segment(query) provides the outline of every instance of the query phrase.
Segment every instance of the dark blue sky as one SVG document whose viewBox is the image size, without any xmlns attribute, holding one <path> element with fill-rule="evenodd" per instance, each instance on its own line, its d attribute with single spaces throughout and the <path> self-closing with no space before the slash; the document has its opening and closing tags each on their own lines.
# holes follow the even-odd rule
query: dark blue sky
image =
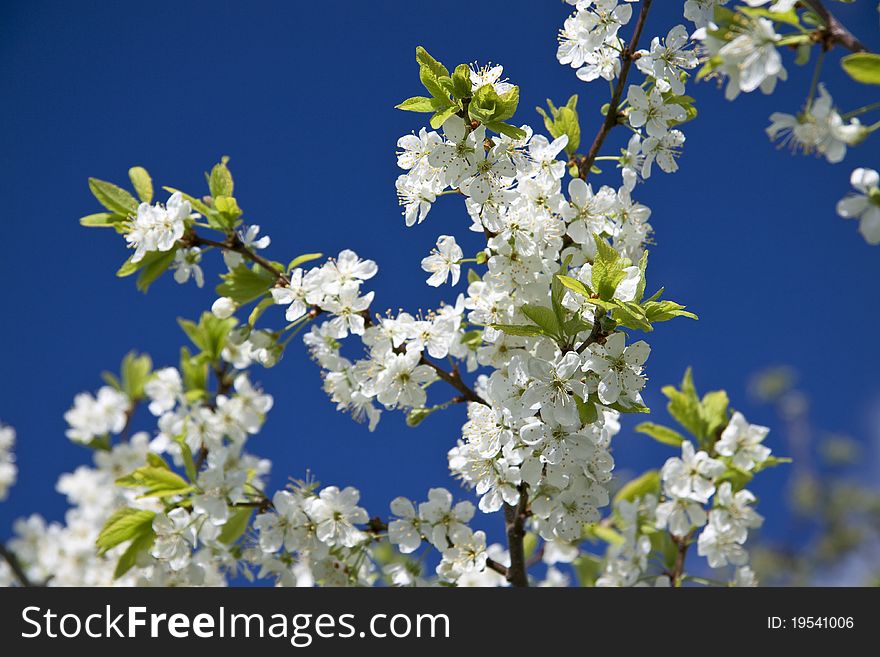
<svg viewBox="0 0 880 657">
<path fill-rule="evenodd" d="M 583 83 L 555 60 L 555 35 L 568 10 L 561 2 L 449 1 L 442 4 L 399 1 L 366 3 L 266 2 L 6 2 L 0 9 L 0 176 L 3 192 L 1 278 L 3 285 L 1 419 L 17 428 L 20 481 L 0 511 L 0 536 L 7 535 L 13 518 L 36 511 L 60 519 L 66 504 L 53 488 L 59 474 L 87 461 L 90 454 L 66 440 L 62 415 L 78 391 L 99 387 L 101 369 L 114 369 L 129 348 L 150 352 L 158 365 L 175 364 L 183 338 L 174 318 L 195 317 L 215 299 L 212 290 L 178 285 L 166 276 L 145 297 L 113 273 L 127 254 L 117 234 L 80 228 L 76 219 L 99 209 L 85 185 L 88 175 L 125 183 L 128 166 L 143 164 L 158 182 L 202 194 L 204 170 L 228 153 L 245 219 L 272 235 L 271 257 L 282 261 L 304 252 L 336 253 L 346 247 L 379 262 L 376 308 L 433 308 L 450 290 L 426 288 L 419 263 L 441 233 L 461 235 L 473 251 L 477 248 L 461 203 L 443 198 L 423 225 L 406 231 L 395 198 L 395 140 L 420 125 L 423 116 L 393 110 L 395 103 L 420 91 L 412 50 L 420 43 L 448 65 L 476 60 L 500 62 L 523 96 L 516 121 L 541 125 L 534 106 L 579 92 L 585 142 L 593 137 L 608 85 Z M 876 136 L 835 166 L 775 150 L 762 133 L 772 110 L 796 112 L 806 94 L 812 70 L 787 62 L 791 77 L 772 98 L 753 93 L 728 104 L 712 83 L 691 85 L 701 116 L 685 128 L 687 144 L 678 175 L 656 175 L 634 195 L 652 208 L 657 245 L 652 252 L 649 287 L 665 286 L 668 296 L 689 305 L 702 319 L 662 324 L 652 336 L 647 401 L 666 420 L 659 389 L 692 364 L 701 390 L 723 387 L 752 421 L 774 422 L 768 409 L 750 406 L 744 389 L 751 373 L 770 364 L 790 363 L 799 369 L 819 424 L 876 441 L 872 412 L 880 403 L 877 283 L 880 278 L 880 250 L 867 246 L 852 223 L 835 217 L 834 204 L 847 190 L 851 168 L 880 165 Z M 292 348 L 277 368 L 255 374 L 277 401 L 262 435 L 251 441 L 251 450 L 274 460 L 273 487 L 310 469 L 325 484 L 356 485 L 371 513 L 386 514 L 388 501 L 399 494 L 421 499 L 431 485 L 449 485 L 445 453 L 456 440 L 464 408 L 433 416 L 417 430 L 407 429 L 400 414 L 386 413 L 375 434 L 337 413 L 321 391 L 318 372 L 300 348 Z M 636 419 L 628 418 L 615 446 L 619 469 L 658 467 L 671 451 L 631 432 Z M 844 110 L 876 100 L 876 89 L 859 88 L 839 73 L 835 52 L 827 59 L 825 81 Z M 873 49 L 879 45 L 874 2 L 833 7 Z M 770 522 L 780 519 L 784 470 L 764 474 L 756 488 Z M 646 34 L 664 33 L 679 19 L 682 1 L 655 2 Z M 768 443 L 784 453 L 779 432 Z M 597 181 L 619 182 L 615 171 Z"/>
</svg>

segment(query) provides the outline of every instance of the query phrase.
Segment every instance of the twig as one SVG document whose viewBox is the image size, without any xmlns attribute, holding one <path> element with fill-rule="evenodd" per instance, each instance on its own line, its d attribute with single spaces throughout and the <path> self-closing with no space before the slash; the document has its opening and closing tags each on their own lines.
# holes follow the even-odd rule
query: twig
<svg viewBox="0 0 880 657">
<path fill-rule="evenodd" d="M 504 504 L 505 523 L 510 557 L 510 566 L 507 570 L 506 576 L 509 583 L 516 587 L 528 587 L 527 566 L 524 551 L 524 540 L 525 533 L 524 528 L 528 499 L 527 484 L 521 484 L 519 488 L 520 496 L 519 502 L 516 506 Z"/>
<path fill-rule="evenodd" d="M 636 59 L 635 55 L 648 12 L 653 0 L 644 0 L 640 11 L 630 44 L 625 47 L 621 53 L 622 64 L 617 83 L 608 106 L 608 110 L 603 123 L 595 137 L 586 156 L 582 157 L 577 163 L 579 176 L 582 179 L 586 179 L 604 142 L 612 128 L 618 123 L 618 109 L 625 88 L 627 77 L 633 61 Z"/>
<path fill-rule="evenodd" d="M 36 586 L 28 577 L 15 554 L 6 548 L 4 544 L 0 543 L 0 555 L 7 563 L 22 587 L 32 587 Z"/>
<path fill-rule="evenodd" d="M 802 0 L 803 4 L 814 11 L 822 20 L 825 25 L 829 43 L 826 47 L 826 50 L 835 43 L 839 44 L 853 52 L 865 52 L 867 49 L 843 24 L 838 21 L 824 5 L 821 0 Z"/>
<path fill-rule="evenodd" d="M 455 388 L 462 393 L 462 397 L 466 400 L 471 402 L 480 403 L 489 406 L 489 404 L 465 384 L 458 373 L 449 373 L 423 355 L 420 362 L 424 365 L 427 365 L 435 371 L 439 378 Z"/>
<path fill-rule="evenodd" d="M 280 270 L 267 260 L 247 247 L 235 233 L 222 242 L 203 237 L 193 232 L 192 232 L 179 241 L 189 246 L 209 246 L 240 254 L 243 257 L 259 265 L 264 269 L 273 274 L 277 281 L 282 284 L 288 284 L 289 280 L 286 273 Z"/>
</svg>

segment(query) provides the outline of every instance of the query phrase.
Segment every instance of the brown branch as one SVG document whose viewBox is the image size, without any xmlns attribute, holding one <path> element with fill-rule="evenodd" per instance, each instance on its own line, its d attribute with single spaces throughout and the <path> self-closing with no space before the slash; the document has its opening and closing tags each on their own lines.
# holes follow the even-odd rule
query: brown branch
<svg viewBox="0 0 880 657">
<path fill-rule="evenodd" d="M 624 91 L 628 74 L 632 64 L 636 59 L 635 55 L 644 26 L 647 15 L 653 0 L 644 0 L 641 7 L 630 44 L 625 47 L 621 53 L 622 64 L 617 83 L 608 106 L 608 110 L 604 121 L 594 139 L 586 156 L 580 158 L 577 162 L 579 177 L 585 181 L 600 150 L 612 128 L 616 126 L 619 120 L 618 113 L 619 107 Z"/>
<path fill-rule="evenodd" d="M 22 587 L 33 587 L 38 585 L 31 582 L 24 570 L 16 555 L 5 547 L 4 543 L 0 543 L 0 555 L 7 563 Z"/>
<path fill-rule="evenodd" d="M 690 546 L 694 531 L 692 531 L 686 536 L 681 538 L 671 535 L 671 539 L 677 547 L 677 551 L 675 561 L 672 570 L 667 572 L 670 578 L 671 584 L 674 587 L 679 586 L 684 574 L 684 568 L 687 552 Z"/>
<path fill-rule="evenodd" d="M 834 43 L 839 44 L 844 47 L 853 52 L 862 52 L 868 50 L 843 24 L 838 21 L 824 5 L 821 0 L 802 0 L 803 4 L 814 12 L 820 17 L 824 24 L 827 37 L 825 44 L 825 50 L 829 49 Z"/>
<path fill-rule="evenodd" d="M 433 369 L 440 379 L 444 381 L 458 390 L 466 401 L 483 404 L 489 406 L 488 402 L 483 399 L 464 383 L 458 372 L 450 373 L 442 369 L 436 364 L 423 355 L 421 359 L 420 363 Z"/>
<path fill-rule="evenodd" d="M 488 557 L 486 564 L 487 568 L 488 568 L 505 577 L 506 579 L 508 576 L 508 568 L 492 559 Z"/>
<path fill-rule="evenodd" d="M 257 264 L 274 275 L 278 283 L 285 285 L 290 283 L 286 273 L 278 269 L 269 261 L 247 247 L 235 233 L 222 242 L 203 237 L 193 232 L 191 232 L 179 241 L 186 246 L 209 246 L 225 250 L 239 254 L 246 259 Z"/>
<path fill-rule="evenodd" d="M 510 566 L 507 570 L 506 579 L 513 587 L 528 587 L 527 565 L 524 550 L 524 540 L 525 532 L 524 527 L 527 514 L 526 510 L 528 502 L 528 488 L 526 484 L 522 484 L 519 488 L 520 496 L 519 503 L 515 506 L 504 503 L 505 526 L 507 535 L 510 558 Z"/>
</svg>

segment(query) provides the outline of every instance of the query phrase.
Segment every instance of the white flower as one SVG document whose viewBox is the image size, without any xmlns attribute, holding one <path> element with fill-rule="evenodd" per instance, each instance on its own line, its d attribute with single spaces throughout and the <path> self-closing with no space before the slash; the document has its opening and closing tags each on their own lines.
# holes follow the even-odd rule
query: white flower
<svg viewBox="0 0 880 657">
<path fill-rule="evenodd" d="M 705 557 L 712 568 L 719 568 L 731 563 L 737 566 L 745 565 L 748 560 L 748 553 L 732 534 L 721 531 L 711 520 L 710 513 L 710 521 L 700 534 L 698 541 L 698 554 Z"/>
<path fill-rule="evenodd" d="M 588 82 L 592 81 L 600 77 L 611 82 L 619 73 L 621 65 L 619 51 L 614 48 L 606 46 L 601 46 L 586 54 L 584 58 L 584 66 L 578 69 L 576 73 L 577 77 L 583 81 Z"/>
<path fill-rule="evenodd" d="M 277 491 L 273 497 L 273 505 L 274 513 L 265 513 L 258 515 L 254 522 L 254 527 L 259 533 L 259 546 L 264 552 L 271 553 L 277 552 L 283 546 L 288 552 L 304 548 L 307 531 L 305 527 L 308 522 L 308 518 L 303 509 L 301 496 L 289 491 Z"/>
<path fill-rule="evenodd" d="M 464 575 L 481 572 L 485 569 L 488 556 L 486 550 L 486 537 L 483 531 L 469 533 L 466 537 L 462 537 L 454 546 L 443 548 L 441 563 L 437 567 L 437 573 L 444 581 L 453 582 Z"/>
<path fill-rule="evenodd" d="M 461 117 L 451 116 L 443 125 L 444 135 L 447 141 L 435 147 L 428 156 L 428 161 L 431 166 L 442 170 L 443 178 L 446 184 L 456 188 L 464 180 L 477 172 L 477 162 L 486 159 L 482 152 L 478 154 L 478 150 L 484 150 L 485 127 L 481 125 L 476 130 L 470 130 Z"/>
<path fill-rule="evenodd" d="M 644 158 L 641 173 L 643 179 L 649 178 L 651 174 L 652 164 L 655 160 L 663 171 L 667 173 L 672 173 L 678 170 L 676 159 L 680 154 L 680 150 L 685 141 L 685 136 L 681 131 L 672 129 L 660 138 L 654 137 L 647 137 L 640 148 Z"/>
<path fill-rule="evenodd" d="M 237 235 L 243 246 L 252 251 L 260 250 L 268 247 L 271 242 L 271 238 L 267 236 L 258 237 L 260 230 L 260 225 L 252 225 L 237 231 Z M 244 262 L 244 258 L 240 253 L 224 249 L 223 252 L 223 258 L 226 265 L 231 270 Z"/>
<path fill-rule="evenodd" d="M 0 424 L 0 501 L 5 500 L 8 494 L 8 490 L 15 484 L 17 477 L 17 468 L 15 465 L 15 454 L 12 452 L 16 436 L 15 430 L 11 427 Z"/>
<path fill-rule="evenodd" d="M 213 302 L 211 309 L 213 315 L 220 319 L 225 319 L 230 317 L 235 313 L 236 305 L 234 301 L 229 297 L 220 297 Z"/>
<path fill-rule="evenodd" d="M 685 536 L 695 527 L 701 527 L 706 524 L 707 515 L 701 504 L 685 498 L 671 500 L 658 504 L 656 508 L 656 525 L 658 529 L 668 528 L 672 535 L 680 538 Z"/>
<path fill-rule="evenodd" d="M 427 162 L 427 157 L 434 147 L 442 143 L 442 139 L 438 133 L 433 131 L 429 132 L 423 126 L 420 130 L 418 135 L 411 134 L 403 136 L 396 142 L 399 149 L 397 153 L 397 162 L 399 167 L 406 170 L 421 169 Z"/>
<path fill-rule="evenodd" d="M 377 400 L 387 407 L 401 406 L 411 408 L 419 408 L 424 406 L 426 400 L 425 385 L 436 379 L 436 374 L 429 366 L 420 364 L 421 355 L 417 350 L 401 354 L 390 353 L 385 361 L 385 367 L 379 375 L 376 382 Z"/>
<path fill-rule="evenodd" d="M 421 529 L 421 521 L 412 502 L 404 497 L 397 497 L 390 503 L 391 512 L 398 517 L 388 522 L 388 539 L 392 544 L 397 545 L 401 553 L 406 554 L 414 552 L 421 544 L 422 538 Z"/>
<path fill-rule="evenodd" d="M 396 181 L 396 186 L 399 204 L 404 206 L 403 214 L 405 218 L 405 225 L 409 227 L 422 222 L 426 217 L 436 199 L 437 194 L 442 190 L 443 184 L 434 178 L 427 180 L 409 175 L 400 175 Z"/>
<path fill-rule="evenodd" d="M 833 106 L 833 101 L 823 84 L 818 84 L 818 97 L 798 116 L 782 113 L 774 113 L 770 115 L 771 125 L 765 130 L 772 141 L 782 136 L 782 144 L 789 144 L 794 151 L 802 150 L 806 155 L 815 152 L 824 156 L 829 163 L 838 163 L 844 159 L 847 145 L 859 144 L 867 134 L 867 129 L 854 117 L 847 124 Z"/>
<path fill-rule="evenodd" d="M 142 203 L 138 206 L 135 218 L 129 223 L 128 232 L 124 235 L 130 247 L 135 248 L 135 253 L 130 260 L 134 263 L 140 262 L 148 252 L 157 251 L 169 251 L 183 235 L 185 230 L 185 222 L 191 215 L 191 206 L 189 201 L 184 200 L 180 192 L 175 192 L 164 206 L 158 202 L 152 206 L 146 203 Z"/>
<path fill-rule="evenodd" d="M 458 282 L 460 277 L 460 262 L 463 257 L 463 251 L 457 244 L 453 236 L 441 235 L 437 241 L 437 247 L 433 253 L 421 261 L 421 266 L 423 270 L 432 274 L 427 281 L 428 286 L 438 287 L 444 284 L 451 274 L 451 285 L 455 286 Z"/>
<path fill-rule="evenodd" d="M 368 310 L 375 293 L 371 292 L 360 298 L 358 288 L 354 286 L 349 286 L 342 289 L 337 297 L 326 300 L 323 304 L 323 308 L 337 316 L 330 323 L 330 327 L 333 331 L 336 338 L 345 338 L 349 332 L 356 335 L 363 335 L 365 327 L 365 320 L 364 315 Z"/>
<path fill-rule="evenodd" d="M 621 401 L 629 405 L 641 402 L 639 392 L 647 382 L 642 373 L 642 368 L 650 353 L 650 346 L 642 340 L 625 347 L 625 335 L 618 331 L 607 339 L 604 345 L 598 343 L 591 345 L 583 366 L 583 370 L 595 372 L 599 376 L 598 393 L 599 400 L 604 404 L 612 404 Z"/>
<path fill-rule="evenodd" d="M 501 79 L 503 72 L 503 66 L 499 65 L 494 66 L 490 64 L 480 67 L 475 63 L 470 66 L 470 78 L 473 92 L 486 85 L 492 85 L 497 94 L 503 94 L 511 90 L 515 86 Z"/>
<path fill-rule="evenodd" d="M 710 515 L 713 523 L 720 532 L 731 535 L 736 542 L 742 543 L 746 541 L 749 529 L 760 527 L 764 519 L 750 506 L 756 502 L 755 496 L 749 491 L 744 489 L 733 494 L 731 482 L 723 482 L 719 487 L 715 497 L 716 507 L 711 510 Z"/>
<path fill-rule="evenodd" d="M 175 254 L 175 259 L 169 267 L 174 270 L 174 280 L 180 284 L 186 283 L 191 276 L 199 288 L 204 287 L 204 274 L 199 264 L 201 261 L 201 249 L 196 247 L 178 249 Z"/>
<path fill-rule="evenodd" d="M 159 416 L 173 409 L 181 395 L 183 390 L 180 374 L 176 368 L 170 367 L 155 371 L 144 387 L 144 391 L 151 401 L 149 409 L 153 415 Z"/>
<path fill-rule="evenodd" d="M 639 50 L 640 58 L 635 61 L 638 69 L 647 75 L 655 78 L 662 91 L 671 91 L 677 95 L 683 95 L 685 88 L 680 76 L 682 71 L 695 68 L 698 63 L 697 54 L 692 50 L 686 50 L 689 43 L 688 33 L 684 25 L 677 25 L 670 30 L 662 44 L 659 37 L 654 37 L 651 43 L 650 51 Z"/>
<path fill-rule="evenodd" d="M 837 203 L 837 213 L 844 218 L 859 219 L 859 230 L 867 242 L 872 245 L 880 244 L 880 176 L 876 170 L 865 168 L 856 168 L 851 175 L 850 182 L 858 193 L 848 195 Z"/>
<path fill-rule="evenodd" d="M 64 414 L 64 418 L 70 427 L 66 432 L 66 436 L 75 442 L 88 443 L 95 438 L 110 433 L 119 433 L 125 426 L 130 405 L 130 401 L 126 395 L 108 386 L 104 386 L 98 392 L 96 398 L 88 393 L 79 393 L 74 400 L 74 406 Z"/>
<path fill-rule="evenodd" d="M 714 481 L 725 472 L 726 468 L 722 462 L 712 458 L 704 451 L 695 452 L 693 444 L 689 441 L 683 441 L 681 458 L 673 457 L 668 459 L 661 470 L 661 477 L 666 494 L 671 497 L 691 500 L 702 504 L 707 502 L 716 489 Z"/>
<path fill-rule="evenodd" d="M 717 70 L 729 78 L 725 93 L 727 100 L 733 100 L 742 92 L 748 93 L 760 88 L 764 94 L 772 93 L 778 79 L 787 80 L 787 72 L 783 66 L 781 56 L 777 48 L 777 43 L 781 37 L 775 31 L 772 21 L 761 17 L 748 21 L 746 25 L 739 27 L 737 35 L 730 41 L 725 43 L 711 36 L 705 36 L 705 43 L 710 57 L 717 57 L 721 62 Z"/>
<path fill-rule="evenodd" d="M 682 106 L 665 100 L 659 88 L 655 87 L 651 89 L 649 93 L 637 85 L 630 85 L 627 94 L 627 99 L 631 107 L 629 114 L 629 122 L 632 127 L 637 128 L 644 126 L 649 136 L 660 138 L 664 136 L 668 129 L 670 122 L 683 122 L 686 118 L 686 112 Z"/>
<path fill-rule="evenodd" d="M 798 0 L 743 0 L 751 7 L 756 7 L 772 3 L 769 9 L 772 12 L 787 12 L 793 9 Z"/>
<path fill-rule="evenodd" d="M 740 412 L 735 412 L 715 445 L 715 449 L 720 455 L 730 457 L 734 466 L 744 471 L 750 471 L 757 465 L 762 463 L 770 456 L 771 450 L 765 446 L 761 444 L 769 432 L 769 428 L 763 426 L 749 424 Z"/>
<path fill-rule="evenodd" d="M 582 399 L 586 397 L 583 383 L 580 382 L 581 356 L 573 351 L 569 351 L 552 362 L 537 358 L 531 358 L 528 365 L 529 373 L 535 380 L 522 395 L 522 406 L 532 411 L 540 410 L 542 418 L 546 421 L 554 421 L 564 426 L 573 426 L 579 422 L 577 403 L 572 395 L 578 394 Z"/>
<path fill-rule="evenodd" d="M 730 584 L 731 586 L 740 587 L 758 587 L 758 582 L 755 572 L 748 566 L 742 566 L 736 569 L 735 575 L 733 580 Z"/>
<path fill-rule="evenodd" d="M 430 527 L 430 532 L 426 532 L 428 539 L 437 549 L 442 551 L 448 548 L 450 543 L 458 543 L 470 537 L 470 530 L 466 524 L 472 519 L 475 512 L 474 505 L 464 500 L 452 505 L 453 498 L 451 493 L 443 488 L 431 488 L 428 493 L 428 501 L 419 504 L 419 513 L 423 526 Z"/>
<path fill-rule="evenodd" d="M 686 0 L 684 7 L 684 17 L 694 23 L 697 28 L 705 28 L 714 20 L 715 10 L 716 7 L 726 4 L 727 0 Z"/>
<path fill-rule="evenodd" d="M 365 534 L 353 525 L 366 523 L 369 519 L 366 511 L 357 505 L 360 495 L 358 490 L 349 486 L 342 490 L 334 486 L 323 488 L 317 497 L 311 497 L 306 500 L 304 507 L 307 514 L 317 524 L 316 535 L 319 540 L 331 546 L 338 545 L 346 547 L 353 547 L 365 539 Z"/>
<path fill-rule="evenodd" d="M 157 559 L 167 561 L 172 570 L 179 571 L 189 564 L 193 548 L 196 542 L 196 534 L 191 517 L 185 509 L 178 507 L 167 513 L 160 513 L 155 516 L 152 525 L 157 537 L 150 553 Z"/>
<path fill-rule="evenodd" d="M 276 304 L 288 306 L 285 317 L 289 323 L 298 320 L 309 312 L 309 299 L 314 290 L 308 282 L 308 277 L 304 277 L 304 273 L 301 268 L 297 268 L 290 273 L 288 284 L 282 287 L 274 287 L 271 291 L 272 298 Z"/>
</svg>

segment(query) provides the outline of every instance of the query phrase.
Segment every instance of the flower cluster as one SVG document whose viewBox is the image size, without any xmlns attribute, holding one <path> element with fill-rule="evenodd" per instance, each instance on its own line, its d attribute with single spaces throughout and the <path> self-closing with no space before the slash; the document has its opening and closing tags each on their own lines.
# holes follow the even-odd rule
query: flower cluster
<svg viewBox="0 0 880 657">
<path fill-rule="evenodd" d="M 15 464 L 15 456 L 13 450 L 16 435 L 14 428 L 0 424 L 0 501 L 5 500 L 8 494 L 9 489 L 15 484 L 17 477 L 17 468 Z"/>
</svg>

